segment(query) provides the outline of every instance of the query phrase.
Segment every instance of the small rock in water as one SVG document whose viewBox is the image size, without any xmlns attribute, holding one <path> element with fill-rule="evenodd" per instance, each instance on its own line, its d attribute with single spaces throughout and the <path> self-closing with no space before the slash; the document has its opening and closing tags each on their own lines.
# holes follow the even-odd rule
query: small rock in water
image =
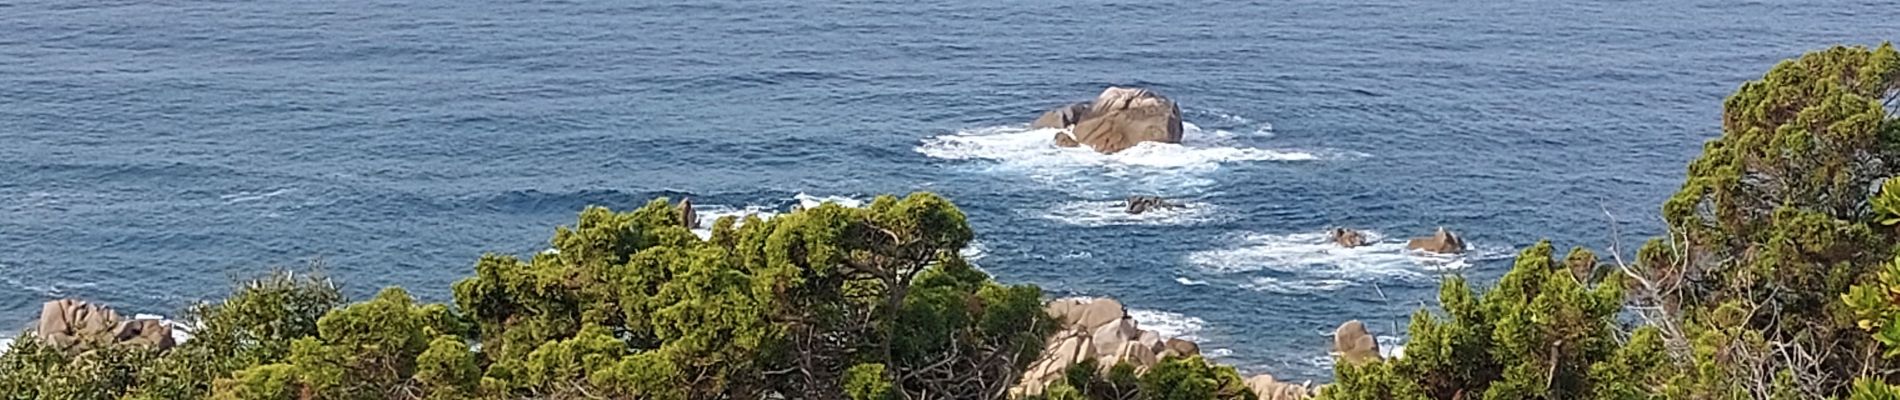
<svg viewBox="0 0 1900 400">
<path fill-rule="evenodd" d="M 1342 247 L 1350 248 L 1363 246 L 1367 244 L 1367 240 L 1365 236 L 1362 232 L 1355 230 L 1343 228 L 1335 228 L 1330 233 L 1331 240 Z"/>
<path fill-rule="evenodd" d="M 1139 214 L 1147 212 L 1180 207 L 1180 205 L 1174 204 L 1156 196 L 1150 196 L 1138 195 L 1129 197 L 1126 201 L 1126 212 L 1129 214 Z"/>
<path fill-rule="evenodd" d="M 1407 246 L 1408 249 L 1444 254 L 1459 254 L 1464 252 L 1466 245 L 1461 238 L 1440 226 L 1433 236 L 1410 239 Z"/>
</svg>

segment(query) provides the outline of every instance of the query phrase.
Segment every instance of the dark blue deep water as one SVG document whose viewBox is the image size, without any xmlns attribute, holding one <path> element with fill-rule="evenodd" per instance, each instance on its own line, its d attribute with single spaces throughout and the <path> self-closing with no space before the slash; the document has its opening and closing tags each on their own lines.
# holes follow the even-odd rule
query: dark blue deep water
<svg viewBox="0 0 1900 400">
<path fill-rule="evenodd" d="M 226 294 L 230 277 L 321 259 L 358 299 L 385 285 L 402 285 L 434 301 L 485 252 L 530 253 L 587 203 L 629 208 L 655 196 L 690 196 L 709 213 L 782 209 L 803 199 L 862 200 L 879 193 L 938 191 L 962 205 L 980 235 L 972 256 L 1003 281 L 1038 284 L 1058 296 L 1111 295 L 1123 299 L 1149 327 L 1200 338 L 1204 347 L 1247 371 L 1322 378 L 1329 330 L 1346 319 L 1365 319 L 1385 337 L 1421 304 L 1432 304 L 1439 275 L 1460 271 L 1489 281 L 1508 266 L 1512 250 L 1548 237 L 1562 246 L 1609 246 L 1613 213 L 1626 244 L 1658 233 L 1656 212 L 1703 141 L 1717 134 L 1721 99 L 1780 60 L 1826 46 L 1900 39 L 1900 4 L 1879 1 L 1321 1 L 1219 2 L 965 0 L 956 2 L 725 0 L 679 2 L 469 1 L 0 1 L 0 327 L 24 326 L 44 300 L 72 295 L 136 312 L 174 314 L 188 302 Z M 1193 126 L 1183 146 L 1149 146 L 1114 156 L 1050 148 L 1047 132 L 1024 132 L 1021 126 L 1045 108 L 1091 97 L 1108 85 L 1143 85 L 1175 98 Z M 1476 250 L 1462 259 L 1407 256 L 1397 243 L 1441 225 L 1466 233 Z M 1162 194 L 1191 204 L 1187 211 L 1133 218 L 1117 213 L 1114 201 L 1133 193 Z M 1386 242 L 1352 252 L 1329 249 L 1318 232 L 1341 225 L 1373 230 Z"/>
</svg>

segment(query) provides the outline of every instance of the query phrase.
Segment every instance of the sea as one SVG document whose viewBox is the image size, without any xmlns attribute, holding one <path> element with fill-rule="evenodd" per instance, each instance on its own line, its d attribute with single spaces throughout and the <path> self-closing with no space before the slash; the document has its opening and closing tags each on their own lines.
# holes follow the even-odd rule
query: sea
<svg viewBox="0 0 1900 400">
<path fill-rule="evenodd" d="M 1040 285 L 1050 297 L 1111 296 L 1124 302 L 1143 328 L 1197 340 L 1214 360 L 1287 379 L 1329 381 L 1331 331 L 1345 320 L 1363 319 L 1388 350 L 1402 343 L 1410 314 L 1435 307 L 1437 286 L 1449 274 L 1494 282 L 1519 250 L 1540 240 L 1624 254 L 1663 231 L 1658 212 L 1705 141 L 1717 135 L 1724 96 L 1783 60 L 1836 44 L 1871 45 L 1900 38 L 1900 5 L 1891 0 L 1423 1 L 844 0 L 546 1 L 350 0 L 0 0 L 0 332 L 27 327 L 47 299 L 80 297 L 132 313 L 167 315 L 229 293 L 235 280 L 280 267 L 319 265 L 359 300 L 386 286 L 403 286 L 428 301 L 442 301 L 483 253 L 533 254 L 588 204 L 628 210 L 656 197 L 690 198 L 704 216 L 785 212 L 797 204 L 862 203 L 881 193 L 939 192 L 961 206 L 977 234 L 966 255 L 1002 282 Z M 1026 128 L 1041 111 L 1094 96 L 1111 85 L 1150 88 L 1179 102 L 1187 128 L 1181 144 L 1146 144 L 1112 156 L 1050 145 L 1053 131 Z M 1467 237 L 1471 251 L 1457 257 L 1408 253 L 1403 242 L 1442 226 Z M 1158 195 L 1188 207 L 1130 216 L 1119 205 L 1129 195 Z M 1366 230 L 1377 242 L 1355 250 L 1329 246 L 1325 232 L 1334 226 Z"/>
</svg>

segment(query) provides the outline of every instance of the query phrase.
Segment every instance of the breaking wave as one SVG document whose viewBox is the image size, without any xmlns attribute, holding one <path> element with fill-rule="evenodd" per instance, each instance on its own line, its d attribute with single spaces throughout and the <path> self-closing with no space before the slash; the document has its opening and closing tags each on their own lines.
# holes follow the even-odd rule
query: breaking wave
<svg viewBox="0 0 1900 400">
<path fill-rule="evenodd" d="M 1195 202 L 1177 203 L 1181 207 L 1157 209 L 1139 214 L 1127 214 L 1124 201 L 1074 201 L 1057 205 L 1040 217 L 1068 224 L 1091 227 L 1121 225 L 1190 225 L 1209 221 L 1218 216 L 1218 207 L 1209 203 Z"/>
<path fill-rule="evenodd" d="M 1184 123 L 1184 141 L 1179 144 L 1146 142 L 1117 153 L 1104 155 L 1084 147 L 1066 148 L 1055 146 L 1051 138 L 1062 130 L 1052 128 L 1031 129 L 1018 125 L 979 128 L 928 138 L 914 150 L 929 157 L 944 160 L 974 160 L 991 162 L 985 166 L 996 170 L 1024 174 L 1035 180 L 1063 187 L 1086 190 L 1105 177 L 1120 181 L 1139 191 L 1178 194 L 1172 190 L 1182 187 L 1203 187 L 1214 183 L 1202 175 L 1217 170 L 1224 164 L 1256 162 L 1286 162 L 1318 160 L 1320 156 L 1310 152 L 1249 147 L 1238 143 L 1239 135 L 1226 130 L 1205 131 L 1191 123 Z"/>
<path fill-rule="evenodd" d="M 1199 340 L 1198 333 L 1202 331 L 1206 322 L 1200 318 L 1171 312 L 1141 309 L 1128 309 L 1127 314 L 1135 320 L 1141 329 L 1154 331 L 1161 336 L 1197 341 Z"/>
<path fill-rule="evenodd" d="M 1475 247 L 1460 255 L 1435 254 L 1406 249 L 1403 241 L 1389 239 L 1376 231 L 1366 231 L 1368 245 L 1346 249 L 1333 243 L 1327 233 L 1260 234 L 1252 233 L 1241 236 L 1233 247 L 1196 252 L 1188 256 L 1188 262 L 1210 272 L 1225 274 L 1243 274 L 1251 278 L 1240 286 L 1245 289 L 1282 294 L 1329 292 L 1361 284 L 1393 281 L 1421 283 L 1436 282 L 1441 274 L 1466 269 L 1470 259 L 1491 259 L 1501 253 L 1508 256 L 1509 251 Z"/>
<path fill-rule="evenodd" d="M 747 216 L 756 216 L 763 220 L 772 218 L 780 214 L 791 211 L 791 207 L 812 208 L 828 203 L 837 204 L 844 207 L 856 208 L 864 206 L 864 200 L 845 196 L 817 196 L 801 192 L 793 195 L 790 202 L 791 206 L 786 206 L 784 201 L 775 202 L 775 205 L 748 204 L 744 205 L 694 204 L 693 208 L 700 220 L 700 225 L 691 231 L 703 239 L 710 238 L 712 225 L 720 218 L 728 216 L 736 217 L 735 227 L 742 225 Z"/>
</svg>

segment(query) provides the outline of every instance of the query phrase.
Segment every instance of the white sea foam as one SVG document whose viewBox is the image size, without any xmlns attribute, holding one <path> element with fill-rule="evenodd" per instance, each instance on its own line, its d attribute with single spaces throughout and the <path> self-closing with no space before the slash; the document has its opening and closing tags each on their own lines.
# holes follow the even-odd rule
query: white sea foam
<svg viewBox="0 0 1900 400">
<path fill-rule="evenodd" d="M 243 192 L 221 195 L 220 199 L 225 200 L 227 204 L 231 204 L 262 200 L 271 198 L 294 192 L 296 189 L 286 188 L 263 193 Z"/>
<path fill-rule="evenodd" d="M 1376 336 L 1375 339 L 1379 346 L 1382 357 L 1389 358 L 1402 358 L 1404 354 L 1404 338 L 1396 336 Z"/>
<path fill-rule="evenodd" d="M 1157 209 L 1139 214 L 1128 214 L 1123 201 L 1073 201 L 1056 205 L 1039 217 L 1069 224 L 1092 227 L 1119 225 L 1191 225 L 1212 220 L 1219 215 L 1217 207 L 1211 204 L 1199 202 L 1179 203 L 1181 207 Z"/>
<path fill-rule="evenodd" d="M 965 259 L 972 261 L 979 260 L 987 256 L 989 249 L 982 241 L 973 240 L 960 250 L 959 255 Z"/>
<path fill-rule="evenodd" d="M 1396 336 L 1389 336 L 1375 335 L 1381 357 L 1389 359 L 1404 357 L 1404 338 Z M 1310 356 L 1308 362 L 1319 369 L 1328 370 L 1332 369 L 1336 363 L 1337 354 L 1327 353 Z"/>
<path fill-rule="evenodd" d="M 693 208 L 700 221 L 700 225 L 690 231 L 703 239 L 710 239 L 712 226 L 720 218 L 731 216 L 735 218 L 735 228 L 743 224 L 747 216 L 755 215 L 762 219 L 769 219 L 777 215 L 777 212 L 764 207 L 756 206 L 735 207 L 723 205 L 706 205 L 694 204 Z"/>
<path fill-rule="evenodd" d="M 1356 280 L 1393 278 L 1410 279 L 1435 277 L 1435 272 L 1462 268 L 1465 255 L 1444 255 L 1408 250 L 1402 242 L 1386 240 L 1379 232 L 1367 231 L 1369 245 L 1352 248 L 1343 248 L 1333 243 L 1325 232 L 1282 234 L 1248 234 L 1240 239 L 1237 247 L 1197 252 L 1189 255 L 1189 262 L 1210 270 L 1227 273 L 1271 270 L 1330 280 Z M 1311 286 L 1324 287 L 1341 285 L 1321 280 L 1307 283 L 1269 282 L 1264 286 L 1280 285 L 1278 287 Z"/>
<path fill-rule="evenodd" d="M 710 238 L 712 225 L 720 218 L 727 216 L 735 217 L 735 228 L 743 224 L 747 216 L 756 216 L 763 220 L 772 218 L 780 214 L 780 210 L 768 207 L 756 205 L 735 206 L 714 204 L 695 204 L 693 208 L 700 220 L 700 226 L 691 231 L 703 239 Z M 814 208 L 827 203 L 831 203 L 846 207 L 856 208 L 864 206 L 864 201 L 859 199 L 841 196 L 816 196 L 801 192 L 794 195 L 792 199 L 798 202 L 798 206 L 802 208 Z"/>
<path fill-rule="evenodd" d="M 1315 160 L 1321 157 L 1309 152 L 1249 147 L 1235 143 L 1235 135 L 1225 131 L 1204 131 L 1192 124 L 1184 124 L 1184 141 L 1179 144 L 1146 142 L 1114 154 L 1103 155 L 1086 148 L 1066 148 L 1055 146 L 1052 139 L 1060 129 L 1030 129 L 1020 126 L 1003 126 L 972 129 L 926 139 L 913 150 L 933 158 L 948 160 L 977 160 L 994 162 L 994 169 L 1024 174 L 1036 180 L 1055 185 L 1065 190 L 1078 190 L 1089 194 L 1120 195 L 1100 186 L 1103 177 L 1111 178 L 1115 191 L 1132 190 L 1151 193 L 1176 194 L 1183 187 L 1206 187 L 1214 182 L 1202 175 L 1217 170 L 1224 164 L 1255 162 L 1278 162 Z"/>
<path fill-rule="evenodd" d="M 1263 276 L 1261 277 L 1254 277 L 1250 282 L 1239 285 L 1243 288 L 1258 291 L 1285 294 L 1297 294 L 1335 291 L 1353 285 L 1349 281 L 1338 279 L 1286 280 Z"/>
<path fill-rule="evenodd" d="M 1128 316 L 1133 318 L 1141 329 L 1151 330 L 1164 337 L 1173 337 L 1188 340 L 1199 340 L 1197 334 L 1205 327 L 1205 321 L 1200 318 L 1165 311 L 1138 309 L 1128 309 Z"/>
<path fill-rule="evenodd" d="M 794 199 L 798 201 L 802 207 L 807 208 L 817 207 L 825 203 L 835 203 L 843 207 L 856 208 L 863 206 L 863 200 L 840 196 L 816 196 L 801 192 L 794 195 Z"/>
<path fill-rule="evenodd" d="M 1203 280 L 1197 280 L 1185 277 L 1176 277 L 1175 280 L 1178 283 L 1185 286 L 1204 286 L 1208 284 L 1208 282 Z"/>
</svg>

